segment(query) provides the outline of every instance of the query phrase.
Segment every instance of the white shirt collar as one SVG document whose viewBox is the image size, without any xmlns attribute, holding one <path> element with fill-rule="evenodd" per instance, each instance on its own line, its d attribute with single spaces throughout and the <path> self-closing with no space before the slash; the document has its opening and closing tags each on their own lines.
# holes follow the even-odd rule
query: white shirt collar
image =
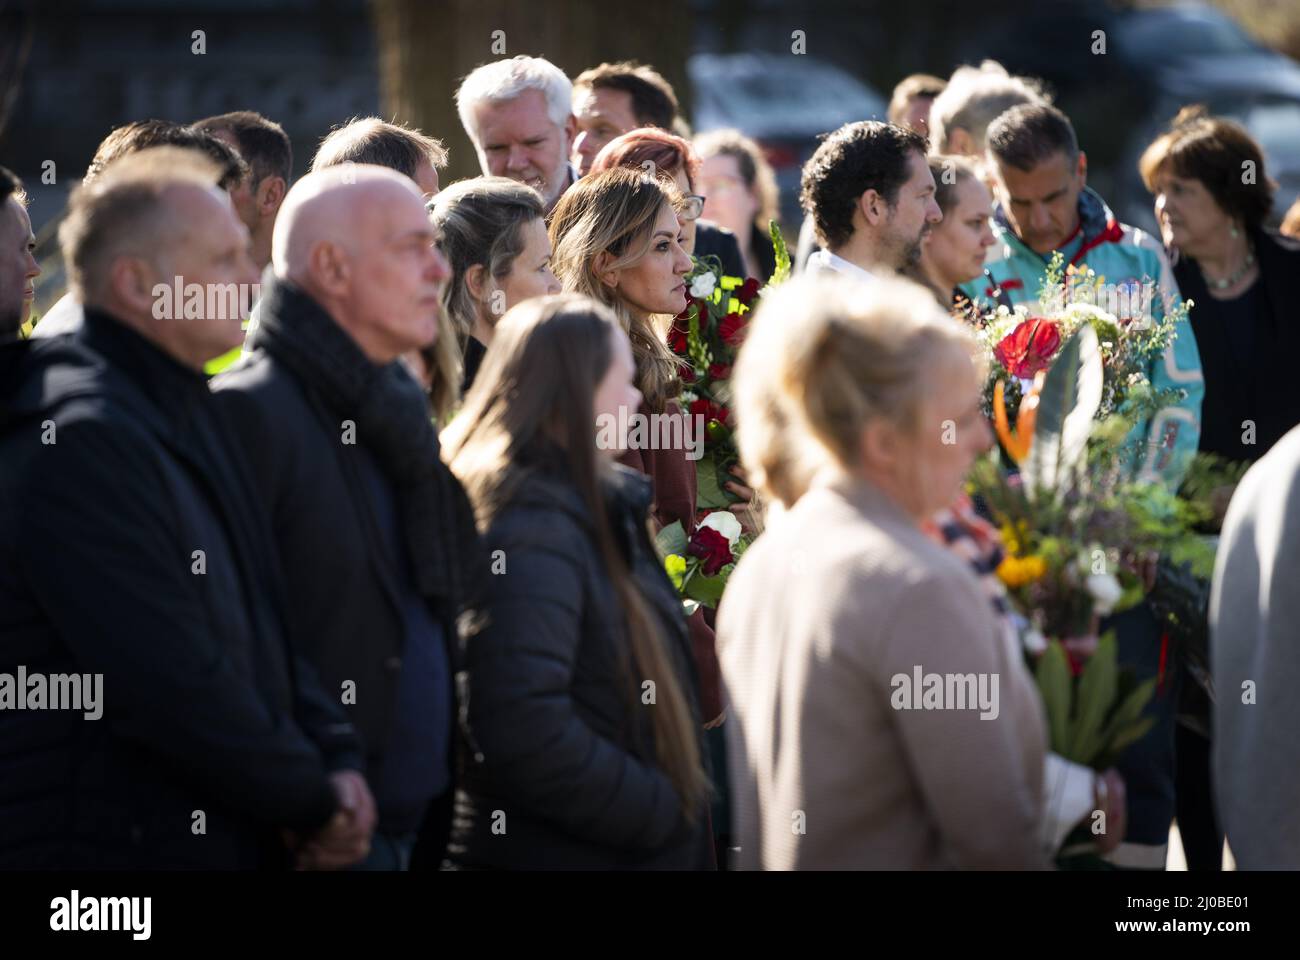
<svg viewBox="0 0 1300 960">
<path fill-rule="evenodd" d="M 828 270 L 870 282 L 875 282 L 878 278 L 875 274 L 858 265 L 844 259 L 825 249 L 814 252 L 809 258 L 808 265 L 814 269 Z"/>
</svg>

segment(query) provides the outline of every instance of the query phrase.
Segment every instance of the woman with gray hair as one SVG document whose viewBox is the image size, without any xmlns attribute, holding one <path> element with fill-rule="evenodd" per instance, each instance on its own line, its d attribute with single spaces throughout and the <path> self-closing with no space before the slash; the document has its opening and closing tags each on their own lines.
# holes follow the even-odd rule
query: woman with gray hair
<svg viewBox="0 0 1300 960">
<path fill-rule="evenodd" d="M 917 285 L 887 277 L 868 287 L 838 277 L 804 276 L 779 287 L 758 311 L 736 367 L 736 407 L 741 455 L 755 485 L 788 508 L 748 550 L 731 579 L 719 613 L 718 644 L 733 720 L 728 725 L 738 867 L 769 869 L 1039 868 L 1047 865 L 1041 802 L 1045 733 L 1041 708 L 1018 651 L 1008 642 L 969 568 L 922 532 L 921 523 L 953 500 L 972 461 L 991 444 L 979 405 L 980 381 L 969 336 Z"/>
<path fill-rule="evenodd" d="M 438 235 L 438 245 L 453 270 L 443 293 L 443 308 L 456 331 L 464 356 L 463 393 L 470 390 L 498 320 L 510 307 L 533 297 L 560 292 L 560 284 L 550 269 L 551 247 L 546 227 L 541 196 L 529 186 L 502 177 L 480 177 L 456 183 L 438 195 L 431 204 L 431 218 Z"/>
</svg>

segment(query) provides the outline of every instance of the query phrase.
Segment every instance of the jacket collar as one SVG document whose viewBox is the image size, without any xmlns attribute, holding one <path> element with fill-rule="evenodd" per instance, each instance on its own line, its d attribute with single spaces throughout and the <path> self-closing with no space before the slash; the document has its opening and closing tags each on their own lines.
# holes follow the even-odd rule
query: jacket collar
<svg viewBox="0 0 1300 960">
<path fill-rule="evenodd" d="M 84 308 L 85 320 L 83 327 L 71 336 L 74 342 L 78 342 L 106 360 L 149 399 L 165 421 L 174 424 L 182 423 L 192 404 L 210 396 L 207 380 L 202 372 L 185 366 L 144 337 L 105 311 L 89 306 Z"/>
</svg>

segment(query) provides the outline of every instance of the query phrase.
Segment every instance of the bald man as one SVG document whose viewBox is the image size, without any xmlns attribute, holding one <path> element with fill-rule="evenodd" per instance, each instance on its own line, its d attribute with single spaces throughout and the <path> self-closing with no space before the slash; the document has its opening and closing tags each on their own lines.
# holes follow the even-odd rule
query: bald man
<svg viewBox="0 0 1300 960">
<path fill-rule="evenodd" d="M 250 452 L 259 495 L 271 511 L 275 539 L 284 567 L 291 631 L 295 644 L 348 711 L 366 743 L 366 778 L 375 788 L 380 821 L 366 868 L 396 870 L 408 867 L 417 833 L 430 809 L 445 820 L 450 796 L 450 745 L 453 709 L 450 645 L 478 540 L 465 496 L 442 462 L 425 394 L 398 359 L 404 352 L 427 347 L 439 337 L 442 289 L 451 271 L 437 249 L 420 190 L 409 178 L 386 168 L 358 163 L 311 172 L 286 197 L 272 237 L 272 279 L 263 289 L 258 328 L 250 336 L 250 353 L 236 368 L 214 380 L 216 395 Z"/>
<path fill-rule="evenodd" d="M 360 773 L 360 742 L 335 698 L 327 698 L 286 642 L 269 522 L 201 372 L 203 363 L 241 339 L 239 302 L 224 295 L 257 281 L 246 235 L 208 159 L 192 151 L 160 146 L 122 159 L 93 183 L 75 189 L 59 233 L 72 291 L 84 308 L 85 323 L 70 336 L 26 342 L 22 381 L 0 420 L 0 678 L 23 678 L 0 699 L 0 869 L 271 869 L 290 866 L 292 853 L 318 867 L 343 867 L 367 855 L 374 806 Z M 167 295 L 177 286 L 222 294 L 176 303 Z"/>
</svg>

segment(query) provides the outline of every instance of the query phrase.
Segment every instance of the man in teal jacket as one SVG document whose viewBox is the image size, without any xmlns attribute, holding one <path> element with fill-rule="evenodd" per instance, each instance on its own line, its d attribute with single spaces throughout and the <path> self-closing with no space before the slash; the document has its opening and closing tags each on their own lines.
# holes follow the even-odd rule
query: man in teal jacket
<svg viewBox="0 0 1300 960">
<path fill-rule="evenodd" d="M 1053 106 L 1026 104 L 1007 111 L 989 127 L 988 152 L 998 198 L 994 219 L 995 244 L 989 248 L 984 276 L 963 286 L 963 292 L 976 303 L 1029 304 L 1036 309 L 1048 262 L 1059 251 L 1065 264 L 1090 267 L 1117 296 L 1114 302 L 1139 309 L 1150 318 L 1160 319 L 1181 299 L 1169 263 L 1158 241 L 1143 231 L 1118 222 L 1104 201 L 1086 186 L 1086 155 L 1079 150 L 1070 121 Z M 1177 488 L 1198 445 L 1204 386 L 1196 343 L 1187 319 L 1178 322 L 1176 339 L 1149 374 L 1155 390 L 1179 389 L 1183 397 L 1137 428 L 1146 445 L 1138 469 L 1140 478 L 1162 480 L 1172 489 Z"/>
<path fill-rule="evenodd" d="M 1088 267 L 1117 292 L 1118 316 L 1161 319 L 1180 299 L 1169 264 L 1157 240 L 1117 220 L 1099 196 L 1086 187 L 1086 161 L 1069 120 L 1056 107 L 1028 103 L 1008 110 L 990 125 L 986 142 L 998 200 L 995 212 L 996 243 L 988 252 L 984 277 L 962 288 L 976 303 L 1037 304 L 1051 257 L 1059 251 L 1065 263 Z M 1127 785 L 1127 830 L 1122 843 L 1107 858 L 1116 868 L 1164 869 L 1175 806 L 1174 748 L 1178 671 L 1170 661 L 1163 629 L 1145 602 L 1102 623 L 1102 630 L 1115 629 L 1121 664 L 1134 670 L 1140 680 L 1158 677 L 1157 692 L 1145 711 L 1156 722 L 1148 734 L 1128 749 L 1116 764 Z M 1180 389 L 1183 397 L 1135 428 L 1135 440 L 1145 441 L 1137 476 L 1177 487 L 1198 447 L 1203 381 L 1199 356 L 1189 322 L 1179 321 L 1175 340 L 1149 373 L 1155 390 Z"/>
</svg>

